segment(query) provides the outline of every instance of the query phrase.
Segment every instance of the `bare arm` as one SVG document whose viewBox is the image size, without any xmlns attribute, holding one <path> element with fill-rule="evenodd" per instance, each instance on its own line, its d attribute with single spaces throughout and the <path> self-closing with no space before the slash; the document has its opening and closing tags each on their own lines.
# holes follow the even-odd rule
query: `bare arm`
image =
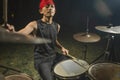
<svg viewBox="0 0 120 80">
<path fill-rule="evenodd" d="M 66 55 L 70 52 L 65 48 L 63 47 L 57 39 L 56 40 L 56 45 L 60 50 L 61 48 L 61 52 L 62 51 L 64 55 Z M 60 30 L 60 25 L 58 25 L 58 33 Z"/>
<path fill-rule="evenodd" d="M 22 29 L 16 32 L 18 33 L 26 35 L 28 35 L 36 29 L 37 29 L 37 22 L 35 21 L 30 22 L 27 26 L 26 26 Z"/>
<path fill-rule="evenodd" d="M 33 21 L 31 22 L 23 28 L 21 30 L 17 31 L 15 31 L 15 29 L 13 25 L 11 25 L 7 24 L 8 28 L 7 31 L 10 32 L 19 33 L 24 35 L 28 35 L 32 32 L 37 29 L 37 22 L 35 21 Z"/>
</svg>

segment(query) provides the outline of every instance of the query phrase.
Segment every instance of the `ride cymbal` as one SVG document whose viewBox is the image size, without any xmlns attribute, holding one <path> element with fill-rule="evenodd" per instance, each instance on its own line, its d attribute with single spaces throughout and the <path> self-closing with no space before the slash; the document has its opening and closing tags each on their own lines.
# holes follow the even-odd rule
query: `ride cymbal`
<svg viewBox="0 0 120 80">
<path fill-rule="evenodd" d="M 78 41 L 87 43 L 96 42 L 100 40 L 100 36 L 96 35 L 98 34 L 90 33 L 85 33 L 87 32 L 83 33 L 78 33 L 73 35 L 73 38 Z"/>
</svg>

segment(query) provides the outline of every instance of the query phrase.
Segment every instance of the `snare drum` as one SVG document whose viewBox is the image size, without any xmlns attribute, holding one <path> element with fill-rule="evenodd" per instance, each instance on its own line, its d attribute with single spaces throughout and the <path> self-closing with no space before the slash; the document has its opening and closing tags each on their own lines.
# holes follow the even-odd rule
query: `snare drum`
<svg viewBox="0 0 120 80">
<path fill-rule="evenodd" d="M 30 76 L 24 73 L 20 74 L 18 74 L 10 75 L 5 77 L 5 80 L 33 80 Z"/>
<path fill-rule="evenodd" d="M 67 80 L 76 80 L 82 78 L 83 78 L 84 73 L 88 70 L 89 66 L 89 65 L 86 61 L 82 60 L 77 60 L 67 59 L 69 60 L 65 60 L 60 62 L 54 67 L 54 71 L 55 75 L 57 78 L 57 79 L 61 79 L 60 80 L 62 79 Z"/>
<path fill-rule="evenodd" d="M 109 63 L 96 63 L 98 64 L 91 65 L 91 66 L 88 71 L 88 73 L 90 76 L 92 80 L 120 80 L 120 65 L 119 64 Z"/>
</svg>

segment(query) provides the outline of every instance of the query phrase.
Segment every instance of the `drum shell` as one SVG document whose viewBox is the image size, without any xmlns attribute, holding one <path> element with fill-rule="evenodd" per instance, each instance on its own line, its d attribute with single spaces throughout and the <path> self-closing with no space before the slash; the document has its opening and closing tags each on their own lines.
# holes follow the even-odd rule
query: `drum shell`
<svg viewBox="0 0 120 80">
<path fill-rule="evenodd" d="M 5 77 L 5 80 L 33 80 L 32 77 L 31 77 L 28 75 L 24 73 L 20 73 L 22 74 L 17 74 L 9 75 Z"/>
<path fill-rule="evenodd" d="M 88 74 L 90 79 L 93 80 L 120 80 L 120 64 L 112 63 L 98 63 L 96 64 L 92 64 L 88 70 Z"/>
<path fill-rule="evenodd" d="M 57 80 L 85 80 L 86 76 L 86 71 L 85 73 L 75 76 L 70 77 L 66 77 L 60 76 L 56 74 L 55 77 L 56 75 Z"/>
</svg>

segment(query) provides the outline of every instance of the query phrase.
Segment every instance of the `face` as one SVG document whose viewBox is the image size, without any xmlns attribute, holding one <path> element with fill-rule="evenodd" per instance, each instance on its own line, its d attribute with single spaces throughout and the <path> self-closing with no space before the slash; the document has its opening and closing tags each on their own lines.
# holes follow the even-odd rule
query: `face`
<svg viewBox="0 0 120 80">
<path fill-rule="evenodd" d="M 56 11 L 55 6 L 56 5 L 51 5 L 49 4 L 45 6 L 41 9 L 40 13 L 44 15 L 45 16 L 50 17 L 54 16 Z"/>
</svg>

